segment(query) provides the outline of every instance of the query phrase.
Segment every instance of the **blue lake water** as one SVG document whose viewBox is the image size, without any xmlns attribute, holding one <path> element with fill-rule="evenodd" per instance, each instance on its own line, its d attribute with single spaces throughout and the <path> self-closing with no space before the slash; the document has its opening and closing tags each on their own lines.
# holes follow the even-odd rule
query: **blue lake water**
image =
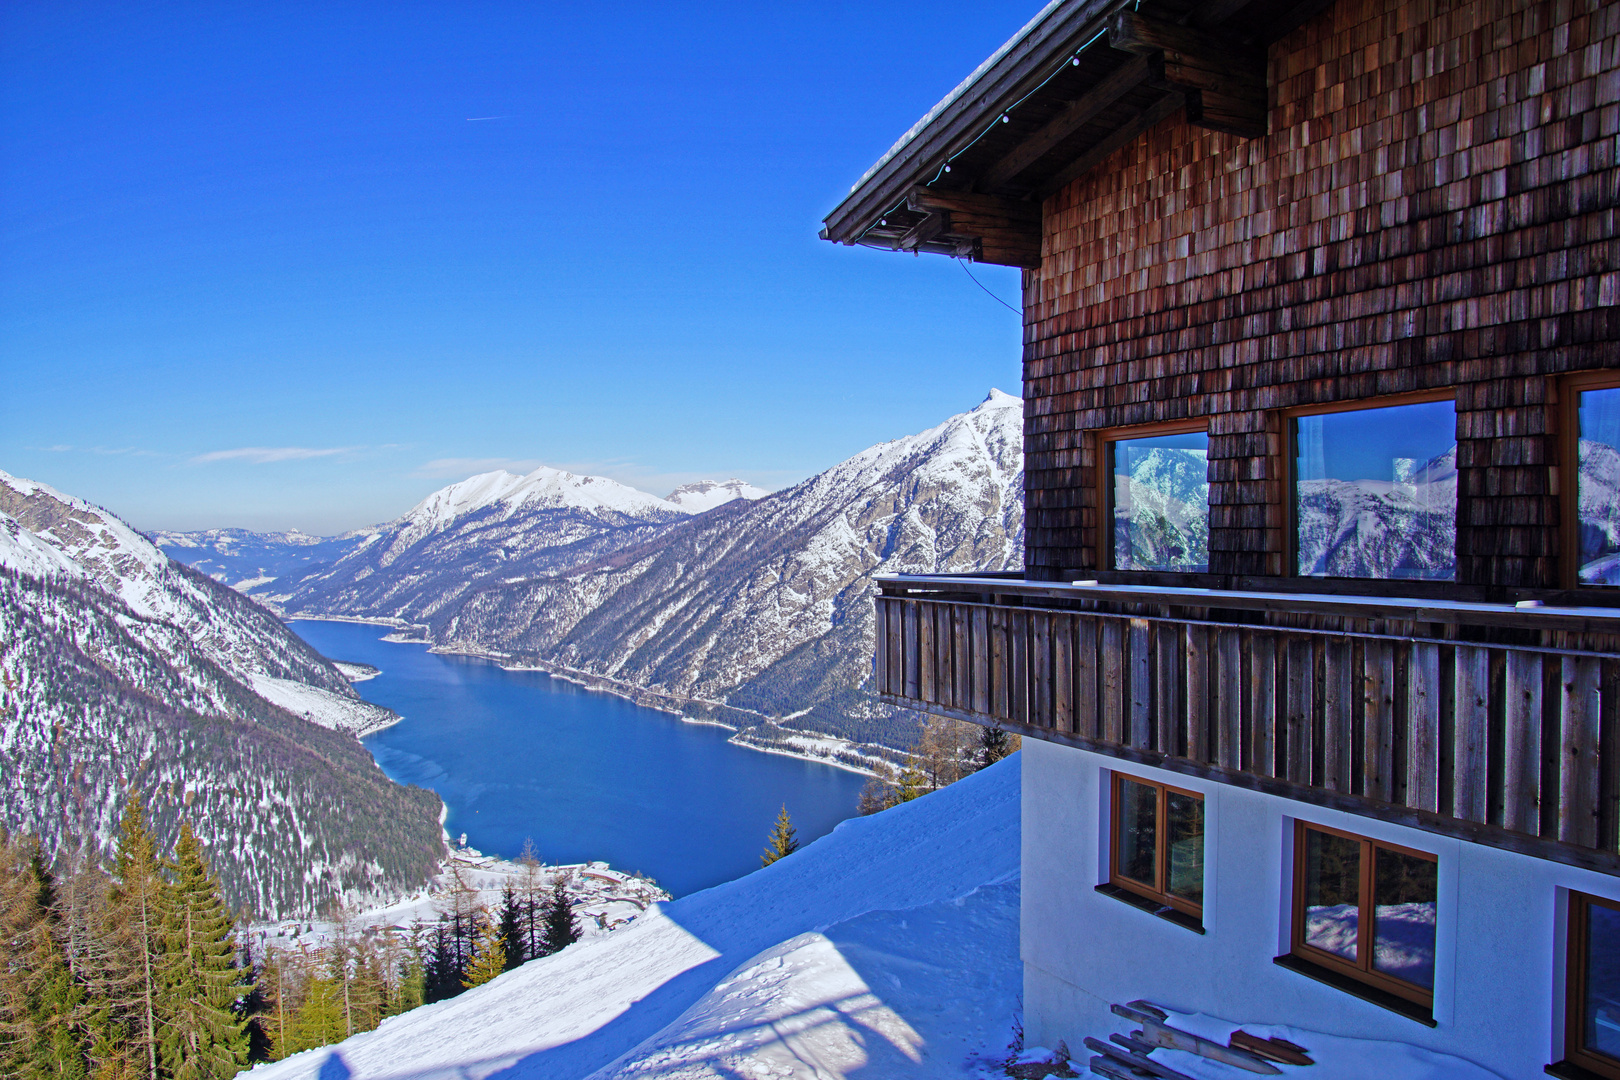
<svg viewBox="0 0 1620 1080">
<path fill-rule="evenodd" d="M 786 804 L 802 843 L 820 836 L 854 813 L 864 777 L 847 770 L 732 745 L 725 728 L 698 725 L 536 672 L 509 672 L 486 660 L 431 654 L 424 645 L 383 642 L 387 627 L 296 619 L 288 625 L 330 659 L 372 664 L 383 674 L 355 686 L 365 699 L 400 712 L 404 720 L 363 740 L 390 779 L 431 788 L 448 804 L 447 831 L 488 854 L 515 857 L 528 837 L 548 864 L 605 859 L 616 868 L 649 874 L 676 896 L 727 881 L 759 867 L 759 857 L 780 807 Z"/>
</svg>

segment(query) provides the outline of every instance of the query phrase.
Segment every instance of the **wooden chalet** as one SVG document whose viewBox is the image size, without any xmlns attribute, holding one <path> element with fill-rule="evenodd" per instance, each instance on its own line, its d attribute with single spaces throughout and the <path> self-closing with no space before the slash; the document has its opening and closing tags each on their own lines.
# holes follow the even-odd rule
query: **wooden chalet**
<svg viewBox="0 0 1620 1080">
<path fill-rule="evenodd" d="M 1103 1003 L 1145 998 L 1173 1009 L 1423 1047 L 1511 1076 L 1620 1077 L 1620 3 L 1581 0 L 1056 0 L 947 97 L 869 171 L 825 221 L 824 239 L 1023 268 L 1026 558 L 1022 575 L 895 576 L 881 580 L 874 679 L 885 702 L 1020 731 L 1025 740 L 1024 937 L 1026 1021 L 1031 1041 L 1075 1049 L 1114 1020 Z M 1102 1053 L 1093 1071 L 1131 1076 L 1118 1057 Z"/>
</svg>

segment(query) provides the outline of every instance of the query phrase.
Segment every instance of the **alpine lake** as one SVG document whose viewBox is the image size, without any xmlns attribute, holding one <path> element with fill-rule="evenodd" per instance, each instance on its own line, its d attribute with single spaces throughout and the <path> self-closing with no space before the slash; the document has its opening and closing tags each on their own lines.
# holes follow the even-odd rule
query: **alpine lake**
<svg viewBox="0 0 1620 1080">
<path fill-rule="evenodd" d="M 425 644 L 384 641 L 388 626 L 293 619 L 289 627 L 329 659 L 372 665 L 382 674 L 354 685 L 364 699 L 396 711 L 403 720 L 362 740 L 390 779 L 435 790 L 447 806 L 446 832 L 489 855 L 514 858 L 530 838 L 540 859 L 555 865 L 605 859 L 616 869 L 649 875 L 676 897 L 712 886 L 755 870 L 780 807 L 786 806 L 803 845 L 856 813 L 858 795 L 867 777 L 842 768 L 731 744 L 727 728 L 695 723 L 539 672 L 509 671 L 485 659 L 431 653 Z"/>
</svg>

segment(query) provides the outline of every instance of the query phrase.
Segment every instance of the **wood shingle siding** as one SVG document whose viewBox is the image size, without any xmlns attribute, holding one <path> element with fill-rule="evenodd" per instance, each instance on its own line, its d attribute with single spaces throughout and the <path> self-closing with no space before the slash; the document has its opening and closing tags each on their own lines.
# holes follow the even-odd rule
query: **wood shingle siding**
<svg viewBox="0 0 1620 1080">
<path fill-rule="evenodd" d="M 1281 409 L 1455 387 L 1458 442 L 1457 585 L 1556 589 L 1560 584 L 1557 375 L 1620 365 L 1620 3 L 1342 0 L 1269 49 L 1270 135 L 1250 140 L 1192 125 L 1177 111 L 1046 200 L 1040 269 L 1024 273 L 1028 574 L 1052 580 L 1097 568 L 1097 429 L 1199 417 L 1210 419 L 1210 572 L 1218 575 L 1283 576 L 1288 537 Z"/>
</svg>

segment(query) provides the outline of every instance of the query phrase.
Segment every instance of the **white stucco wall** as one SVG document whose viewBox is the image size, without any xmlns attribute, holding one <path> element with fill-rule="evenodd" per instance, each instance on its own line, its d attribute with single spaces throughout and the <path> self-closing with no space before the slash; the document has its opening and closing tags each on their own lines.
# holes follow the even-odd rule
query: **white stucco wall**
<svg viewBox="0 0 1620 1080">
<path fill-rule="evenodd" d="M 1022 956 L 1025 967 L 1026 1043 L 1051 1047 L 1061 1039 L 1079 1053 L 1083 1037 L 1128 1029 L 1108 1007 L 1141 997 L 1184 1011 L 1203 1011 L 1235 1022 L 1288 1024 L 1338 1035 L 1406 1042 L 1466 1058 L 1508 1077 L 1533 1077 L 1562 1056 L 1563 921 L 1568 889 L 1620 899 L 1620 879 L 1394 825 L 1130 763 L 1029 738 L 1023 744 L 1023 813 Z M 1289 872 L 1294 821 L 1299 818 L 1438 855 L 1439 883 L 1434 1029 L 1272 963 L 1288 950 Z M 1205 906 L 1203 936 L 1094 890 L 1106 878 L 1107 774 L 1113 769 L 1204 793 L 1206 801 Z"/>
</svg>

